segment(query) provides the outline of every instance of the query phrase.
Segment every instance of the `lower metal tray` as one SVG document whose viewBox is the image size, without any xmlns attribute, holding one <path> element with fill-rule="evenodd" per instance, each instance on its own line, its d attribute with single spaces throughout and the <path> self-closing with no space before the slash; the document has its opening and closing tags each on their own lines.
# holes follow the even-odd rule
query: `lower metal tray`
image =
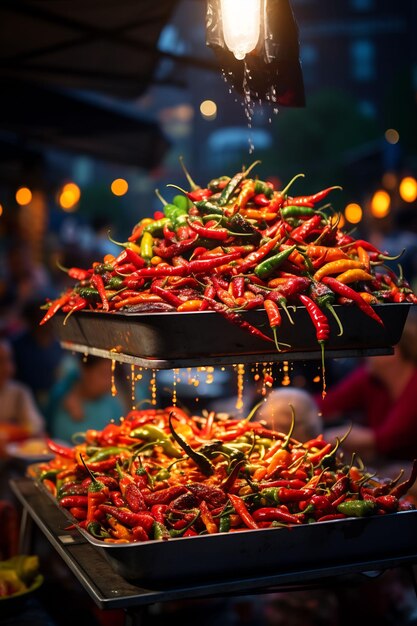
<svg viewBox="0 0 417 626">
<path fill-rule="evenodd" d="M 228 363 L 262 361 L 303 360 L 321 358 L 313 324 L 305 308 L 298 306 L 293 314 L 293 325 L 283 313 L 282 325 L 278 330 L 279 341 L 291 345 L 286 351 L 278 352 L 272 343 L 267 342 L 234 325 L 215 312 L 209 311 L 200 312 L 110 313 L 90 311 L 75 313 L 63 324 L 64 314 L 58 312 L 53 319 L 55 331 L 65 348 L 154 368 L 169 368 Z M 334 306 L 345 332 L 340 336 L 335 319 L 329 314 L 330 336 L 325 349 L 328 356 L 341 357 L 392 353 L 392 348 L 400 339 L 411 303 L 389 303 L 375 306 L 375 310 L 384 322 L 383 327 L 354 306 Z M 272 337 L 265 309 L 244 312 L 243 318 Z"/>
<path fill-rule="evenodd" d="M 369 561 L 384 557 L 399 557 L 417 552 L 417 511 L 405 511 L 392 514 L 362 518 L 353 518 L 288 527 L 252 530 L 185 538 L 177 538 L 164 541 L 150 541 L 137 544 L 107 544 L 92 537 L 87 532 L 80 530 L 90 543 L 100 549 L 114 570 L 127 580 L 161 582 L 196 579 L 200 580 L 225 579 L 234 575 L 244 576 L 269 575 L 298 571 L 318 565 L 327 566 L 347 564 L 355 560 Z"/>
<path fill-rule="evenodd" d="M 417 509 L 378 516 L 345 519 L 287 527 L 239 531 L 191 537 L 172 538 L 167 540 L 151 540 L 133 544 L 111 544 L 95 538 L 84 529 L 78 528 L 79 533 L 92 545 L 99 549 L 114 571 L 127 580 L 143 583 L 165 583 L 196 580 L 203 581 L 229 579 L 234 576 L 267 576 L 295 572 L 314 567 L 330 567 L 360 560 L 364 562 L 381 559 L 398 558 L 417 553 Z M 45 494 L 72 523 L 76 523 L 75 519 L 38 480 L 33 479 L 39 490 Z"/>
</svg>

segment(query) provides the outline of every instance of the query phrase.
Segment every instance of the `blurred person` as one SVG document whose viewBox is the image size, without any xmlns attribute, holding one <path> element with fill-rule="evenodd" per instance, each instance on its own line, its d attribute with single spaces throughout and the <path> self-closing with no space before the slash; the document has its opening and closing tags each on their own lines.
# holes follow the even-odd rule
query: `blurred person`
<svg viewBox="0 0 417 626">
<path fill-rule="evenodd" d="M 24 326 L 21 331 L 15 334 L 11 339 L 16 367 L 16 378 L 30 388 L 41 411 L 45 410 L 49 393 L 53 385 L 57 381 L 64 352 L 57 338 L 52 324 L 38 325 L 45 312 L 41 307 L 45 301 L 37 298 L 31 300 L 24 305 L 22 312 L 22 319 Z"/>
<path fill-rule="evenodd" d="M 317 397 L 317 401 L 322 412 L 324 422 L 330 425 L 325 432 L 325 438 L 332 440 L 345 434 L 350 421 L 353 425 L 349 435 L 343 443 L 343 449 L 349 453 L 356 452 L 366 464 L 411 461 L 417 457 L 417 313 L 410 309 L 401 338 L 392 355 L 368 357 L 353 371 L 329 389 L 325 398 Z"/>
<path fill-rule="evenodd" d="M 111 360 L 89 355 L 88 358 L 79 357 L 79 366 L 75 368 L 69 368 L 65 376 L 55 384 L 51 391 L 46 413 L 48 429 L 50 436 L 73 444 L 72 436 L 76 433 L 91 429 L 102 430 L 111 420 L 118 421 L 127 411 L 127 407 L 121 398 L 117 395 L 112 395 L 112 364 Z"/>
<path fill-rule="evenodd" d="M 9 442 L 40 436 L 44 433 L 45 425 L 44 419 L 38 410 L 31 392 L 27 386 L 14 379 L 15 371 L 12 349 L 9 340 L 2 338 L 0 342 L 0 446 Z"/>
<path fill-rule="evenodd" d="M 307 391 L 303 389 L 290 386 L 272 389 L 264 402 L 257 411 L 254 418 L 255 420 L 265 422 L 266 426 L 270 428 L 284 433 L 288 432 L 291 424 L 292 416 L 292 406 L 295 414 L 295 424 L 292 436 L 299 441 L 303 442 L 316 437 L 322 432 L 322 421 L 319 412 L 319 408 L 312 395 Z"/>
</svg>

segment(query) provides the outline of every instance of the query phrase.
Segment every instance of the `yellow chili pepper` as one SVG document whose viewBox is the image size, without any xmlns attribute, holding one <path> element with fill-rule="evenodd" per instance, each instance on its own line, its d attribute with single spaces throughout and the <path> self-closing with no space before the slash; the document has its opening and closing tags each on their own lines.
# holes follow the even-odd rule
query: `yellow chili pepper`
<svg viewBox="0 0 417 626">
<path fill-rule="evenodd" d="M 372 280 L 373 276 L 364 270 L 362 269 L 351 269 L 342 273 L 336 277 L 337 280 L 345 284 L 360 281 Z"/>
<path fill-rule="evenodd" d="M 349 259 L 339 259 L 328 263 L 319 268 L 314 275 L 314 280 L 319 281 L 325 276 L 332 274 L 343 272 L 352 269 L 363 269 L 361 262 Z"/>
<path fill-rule="evenodd" d="M 153 256 L 153 237 L 150 233 L 145 231 L 142 236 L 140 250 L 141 257 L 149 261 Z"/>
<path fill-rule="evenodd" d="M 163 259 L 159 256 L 156 255 L 152 257 L 150 263 L 151 261 L 151 265 L 157 265 L 162 262 Z"/>
<path fill-rule="evenodd" d="M 357 252 L 359 261 L 361 262 L 364 268 L 368 271 L 370 270 L 370 258 L 368 252 L 361 246 L 357 246 Z"/>
</svg>

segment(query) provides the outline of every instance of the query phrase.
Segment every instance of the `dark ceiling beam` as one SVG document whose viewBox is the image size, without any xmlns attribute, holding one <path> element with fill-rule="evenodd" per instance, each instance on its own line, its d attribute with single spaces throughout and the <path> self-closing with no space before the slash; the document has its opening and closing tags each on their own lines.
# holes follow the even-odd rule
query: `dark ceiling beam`
<svg viewBox="0 0 417 626">
<path fill-rule="evenodd" d="M 90 39 L 103 39 L 115 44 L 127 47 L 138 52 L 146 52 L 149 56 L 153 57 L 157 60 L 160 58 L 166 58 L 178 63 L 213 71 L 218 71 L 219 68 L 216 62 L 203 59 L 197 59 L 193 56 L 185 55 L 177 55 L 167 51 L 158 50 L 154 45 L 130 39 L 123 36 L 114 29 L 110 30 L 97 27 L 73 18 L 66 17 L 44 9 L 38 6 L 31 5 L 21 0 L 2 0 L 2 8 L 6 7 L 13 12 L 31 16 L 58 25 L 79 31 Z M 12 64 L 9 59 L 9 68 Z"/>
<path fill-rule="evenodd" d="M 20 71 L 35 72 L 34 73 L 64 76 L 75 78 L 82 78 L 95 79 L 99 81 L 103 80 L 108 82 L 119 83 L 128 87 L 134 86 L 141 87 L 148 87 L 142 81 L 137 79 L 134 74 L 118 74 L 111 72 L 107 72 L 92 70 L 88 70 L 62 66 L 52 66 L 41 64 L 33 64 L 22 66 Z M 179 78 L 169 76 L 168 78 L 152 79 L 153 84 L 168 85 L 184 88 L 187 85 L 185 81 Z"/>
</svg>

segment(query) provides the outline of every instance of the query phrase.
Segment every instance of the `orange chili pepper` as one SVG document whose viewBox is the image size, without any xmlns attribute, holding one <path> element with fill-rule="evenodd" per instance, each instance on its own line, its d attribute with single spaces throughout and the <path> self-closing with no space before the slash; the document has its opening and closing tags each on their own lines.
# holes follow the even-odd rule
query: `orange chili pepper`
<svg viewBox="0 0 417 626">
<path fill-rule="evenodd" d="M 244 181 L 241 187 L 241 190 L 239 194 L 236 202 L 239 208 L 244 208 L 249 200 L 255 195 L 255 182 L 251 179 L 247 179 L 249 180 Z"/>
<path fill-rule="evenodd" d="M 372 305 L 373 304 L 377 304 L 377 298 L 372 294 L 368 292 L 359 292 L 359 295 L 368 303 Z"/>
<path fill-rule="evenodd" d="M 189 311 L 199 311 L 203 302 L 203 300 L 197 299 L 193 299 L 191 300 L 187 300 L 177 307 L 177 311 Z"/>
<path fill-rule="evenodd" d="M 358 258 L 359 260 L 367 271 L 371 270 L 370 269 L 370 258 L 369 254 L 362 246 L 358 246 L 357 249 Z"/>
<path fill-rule="evenodd" d="M 209 509 L 206 501 L 202 500 L 199 505 L 200 510 L 201 518 L 209 534 L 214 534 L 218 532 L 218 528 Z"/>
<path fill-rule="evenodd" d="M 337 273 L 344 272 L 350 269 L 363 269 L 362 264 L 358 261 L 353 260 L 349 259 L 340 259 L 338 260 L 332 261 L 326 264 L 316 271 L 313 277 L 315 281 L 320 281 L 323 277 L 328 275 Z"/>
<path fill-rule="evenodd" d="M 129 306 L 143 302 L 161 302 L 162 298 L 155 294 L 151 294 L 148 292 L 143 292 L 129 298 L 126 298 L 118 302 L 114 305 L 115 309 L 119 309 L 125 306 Z"/>
<path fill-rule="evenodd" d="M 330 247 L 311 244 L 306 246 L 305 251 L 308 256 L 315 259 L 327 255 L 325 260 L 329 262 L 335 260 L 341 258 L 349 258 L 345 252 L 339 248 Z"/>
<path fill-rule="evenodd" d="M 349 269 L 340 274 L 335 278 L 340 282 L 346 284 L 359 281 L 368 280 L 372 280 L 373 276 L 364 270 L 362 269 Z"/>
<path fill-rule="evenodd" d="M 264 211 L 256 209 L 241 209 L 240 212 L 244 217 L 261 221 L 270 221 L 276 219 L 277 215 L 276 213 L 272 213 L 268 211 Z"/>
</svg>

